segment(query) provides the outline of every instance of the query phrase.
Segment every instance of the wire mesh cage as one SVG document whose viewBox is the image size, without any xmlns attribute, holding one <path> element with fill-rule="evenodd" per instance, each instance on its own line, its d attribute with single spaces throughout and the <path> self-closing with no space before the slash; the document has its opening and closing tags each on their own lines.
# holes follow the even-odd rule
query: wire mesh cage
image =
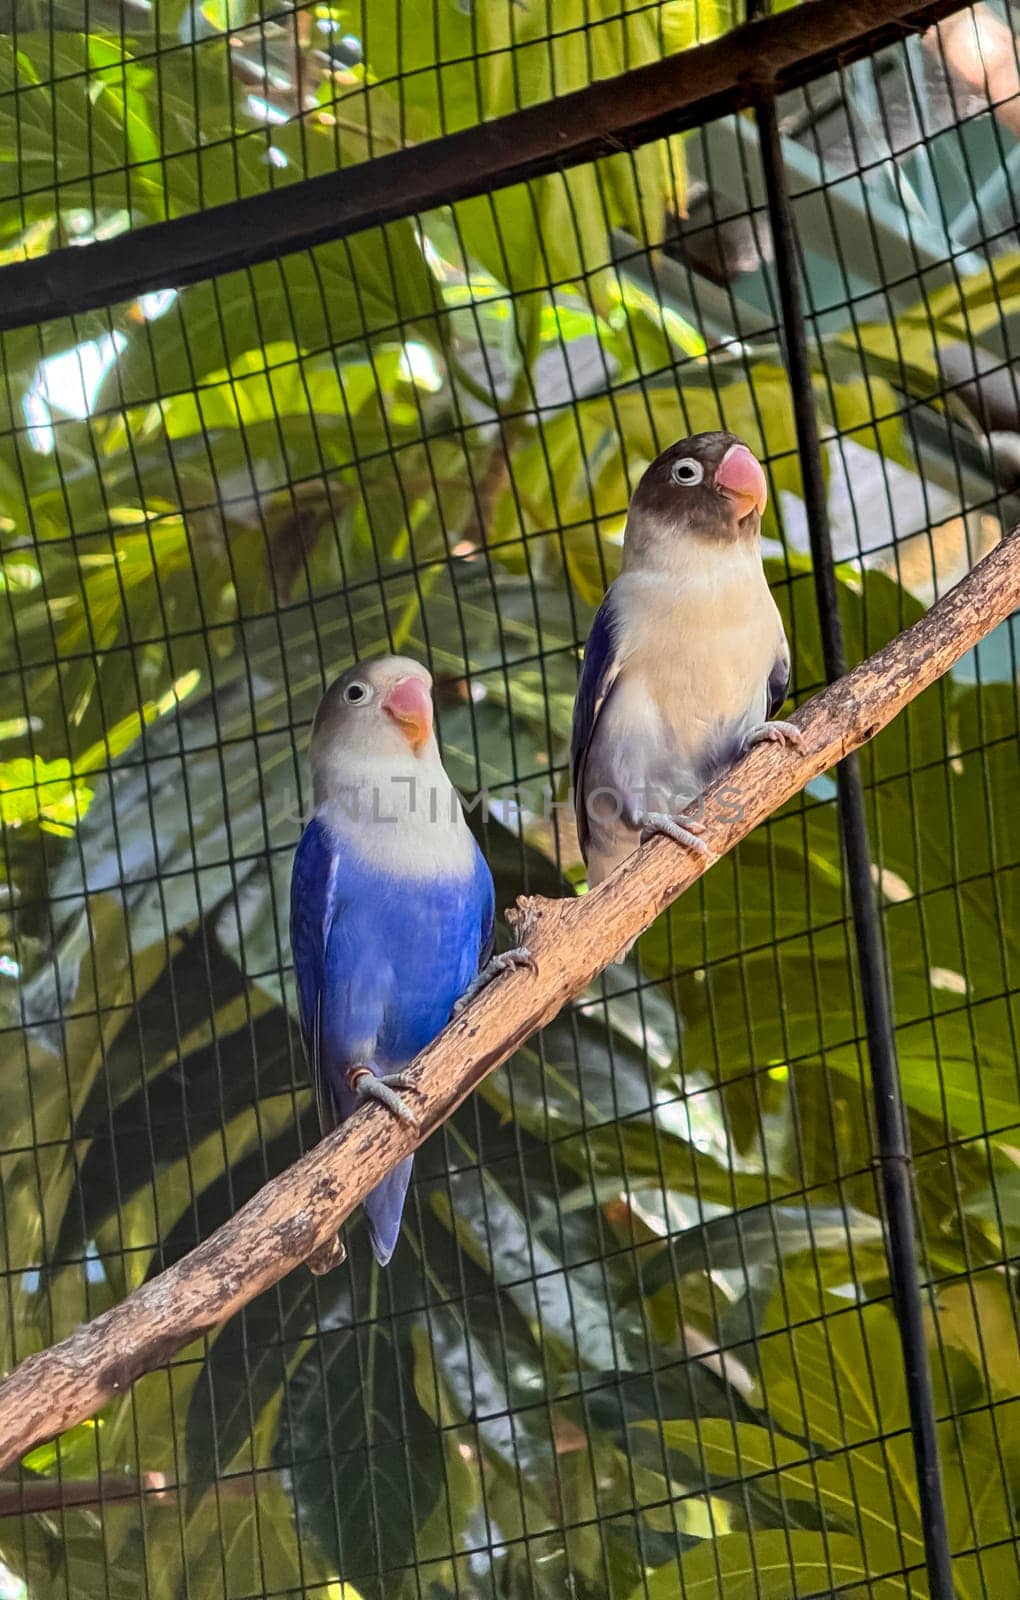
<svg viewBox="0 0 1020 1600">
<path fill-rule="evenodd" d="M 508 123 L 500 181 L 448 200 L 418 150 L 419 199 L 387 222 L 294 243 L 313 183 L 360 173 L 364 196 L 381 161 L 616 78 L 722 36 L 745 19 L 722 0 L 264 5 L 257 0 L 33 0 L 0 7 L 0 199 L 3 909 L 3 1368 L 9 1369 L 180 1259 L 319 1137 L 297 1027 L 287 928 L 289 870 L 309 801 L 304 749 L 323 686 L 352 660 L 388 650 L 419 657 L 433 671 L 442 755 L 493 866 L 498 898 L 581 893 L 585 878 L 568 809 L 567 751 L 580 648 L 619 558 L 628 497 L 648 461 L 678 436 L 725 427 L 767 465 L 766 568 L 791 641 L 796 701 L 825 683 L 832 631 L 816 600 L 819 518 L 828 526 L 847 659 L 857 662 L 917 618 L 1020 519 L 1020 412 L 1014 368 L 1020 301 L 1020 82 L 1012 7 L 915 6 L 900 38 L 881 31 L 755 117 L 735 65 L 730 92 L 647 136 L 600 127 L 614 153 L 530 174 Z M 357 1218 L 346 1231 L 349 1263 L 325 1278 L 295 1273 L 0 1480 L 0 1592 L 14 1597 L 586 1597 L 590 1600 L 930 1596 L 997 1600 L 1020 1592 L 1020 1363 L 1014 1265 L 1018 1230 L 1017 641 L 1005 624 L 864 750 L 861 772 L 909 1146 L 921 1347 L 903 1360 L 872 1095 L 873 1048 L 835 778 L 817 778 L 659 919 L 631 952 L 494 1074 L 419 1154 L 398 1253 L 381 1272 Z M 941 1478 L 918 1476 L 917 1362 L 927 1354 Z M 776 195 L 777 170 L 803 291 L 793 327 Z M 813 505 L 802 434 L 805 398 L 817 421 L 824 500 Z M 257 208 L 279 203 L 290 247 L 260 246 Z M 751 49 L 767 59 L 787 14 L 753 23 Z M 80 297 L 36 320 L 37 296 L 70 281 Z M 850 8 L 805 5 L 808 29 Z M 798 335 L 809 363 L 809 395 L 795 382 Z M 102 294 L 144 260 L 135 292 Z M 234 231 L 251 264 L 214 248 Z"/>
</svg>

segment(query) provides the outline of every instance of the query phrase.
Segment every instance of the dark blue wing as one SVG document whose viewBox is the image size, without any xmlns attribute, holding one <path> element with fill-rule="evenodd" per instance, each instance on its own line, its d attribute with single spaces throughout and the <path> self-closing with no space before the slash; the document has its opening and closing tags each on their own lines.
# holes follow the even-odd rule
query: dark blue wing
<svg viewBox="0 0 1020 1600">
<path fill-rule="evenodd" d="M 582 854 L 586 855 L 588 838 L 587 817 L 583 793 L 584 767 L 597 720 L 619 672 L 619 662 L 614 634 L 612 591 L 610 587 L 596 615 L 586 644 L 583 665 L 574 709 L 571 748 L 571 765 L 577 828 Z"/>
<path fill-rule="evenodd" d="M 479 971 L 486 965 L 492 953 L 494 941 L 495 893 L 492 875 L 487 862 L 476 840 L 476 863 L 474 881 L 474 890 L 477 900 L 480 918 L 478 964 Z"/>
<path fill-rule="evenodd" d="M 318 819 L 313 819 L 306 828 L 299 843 L 292 868 L 290 934 L 298 996 L 301 1028 L 323 1133 L 331 1131 L 337 1120 L 332 1097 L 324 1075 L 320 1049 L 320 1016 L 327 940 L 335 912 L 337 865 L 337 848 Z"/>
<path fill-rule="evenodd" d="M 791 674 L 791 663 L 789 646 L 784 634 L 781 633 L 780 648 L 767 683 L 767 696 L 766 719 L 771 719 L 777 714 L 787 697 Z"/>
</svg>

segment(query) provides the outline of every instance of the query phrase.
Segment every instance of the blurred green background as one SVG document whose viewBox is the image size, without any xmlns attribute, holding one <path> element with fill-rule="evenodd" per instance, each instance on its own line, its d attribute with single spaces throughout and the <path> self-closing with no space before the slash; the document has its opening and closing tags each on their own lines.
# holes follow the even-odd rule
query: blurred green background
<svg viewBox="0 0 1020 1600">
<path fill-rule="evenodd" d="M 584 874 L 561 802 L 579 648 L 619 553 L 628 493 L 655 452 L 683 433 L 724 426 L 747 438 L 770 472 L 767 563 L 793 646 L 797 700 L 824 676 L 754 121 L 739 115 L 691 134 L 254 268 L 2 338 L 0 405 L 0 704 L 3 1368 L 92 1317 L 202 1239 L 317 1136 L 291 996 L 286 920 L 290 861 L 307 801 L 303 749 L 322 685 L 356 656 L 393 649 L 429 662 L 450 775 L 472 797 L 504 906 L 519 892 L 581 893 Z M 872 1153 L 866 1056 L 831 777 L 785 807 L 655 926 L 635 950 L 489 1081 L 418 1158 L 404 1235 L 390 1270 L 377 1272 L 359 1220 L 348 1229 L 349 1267 L 321 1280 L 301 1271 L 23 1466 L 42 1511 L 21 1515 L 16 1475 L 0 1478 L 0 1595 L 167 1600 L 313 1595 L 338 1600 L 628 1600 L 926 1596 L 920 1514 Z M 1020 416 L 1011 366 L 1020 323 L 1017 95 L 1007 8 L 985 5 L 781 103 L 783 146 L 806 272 L 815 379 L 850 657 L 858 660 L 912 621 L 1020 516 Z M 378 0 L 373 6 L 272 6 L 253 0 L 22 0 L 0 7 L 0 265 L 250 195 L 488 119 L 717 35 L 738 20 L 728 4 L 610 0 Z M 865 750 L 864 767 L 910 1123 L 939 1428 L 959 1600 L 1000 1600 L 1019 1591 L 1020 1375 L 1014 1261 L 1020 1224 L 1017 656 L 1006 626 Z"/>
</svg>

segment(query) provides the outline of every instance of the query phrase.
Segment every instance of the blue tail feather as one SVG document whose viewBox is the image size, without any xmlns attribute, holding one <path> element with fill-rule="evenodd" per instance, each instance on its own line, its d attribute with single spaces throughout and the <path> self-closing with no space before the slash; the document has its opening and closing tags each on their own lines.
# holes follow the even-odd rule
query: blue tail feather
<svg viewBox="0 0 1020 1600">
<path fill-rule="evenodd" d="M 399 1236 L 404 1203 L 413 1164 L 413 1157 L 408 1157 L 399 1163 L 371 1192 L 363 1203 L 368 1222 L 373 1252 L 380 1266 L 386 1266 L 393 1255 Z"/>
</svg>

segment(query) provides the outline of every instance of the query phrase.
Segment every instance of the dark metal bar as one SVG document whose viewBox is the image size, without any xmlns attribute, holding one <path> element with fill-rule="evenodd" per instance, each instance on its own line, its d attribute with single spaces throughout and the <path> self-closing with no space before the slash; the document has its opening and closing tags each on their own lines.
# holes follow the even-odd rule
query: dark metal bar
<svg viewBox="0 0 1020 1600">
<path fill-rule="evenodd" d="M 174 288 L 352 234 L 366 228 L 614 154 L 756 104 L 762 96 L 782 93 L 927 27 L 962 6 L 960 0 L 824 0 L 743 25 L 718 40 L 490 122 L 331 173 L 81 247 L 66 248 L 0 269 L 0 332 L 123 302 L 157 289 Z"/>
<path fill-rule="evenodd" d="M 871 875 L 871 855 L 863 790 L 857 758 L 852 755 L 837 767 L 840 824 L 846 856 L 878 1137 L 878 1161 L 886 1215 L 886 1250 L 904 1361 L 928 1576 L 932 1600 L 953 1600 L 952 1569 L 919 1277 L 912 1194 L 912 1157 L 902 1096 L 882 926 Z M 800 269 L 792 211 L 786 184 L 775 104 L 770 100 L 758 106 L 757 117 L 785 339 L 786 363 L 791 384 L 826 674 L 830 682 L 846 673 L 846 662 L 805 325 L 800 296 Z"/>
</svg>

